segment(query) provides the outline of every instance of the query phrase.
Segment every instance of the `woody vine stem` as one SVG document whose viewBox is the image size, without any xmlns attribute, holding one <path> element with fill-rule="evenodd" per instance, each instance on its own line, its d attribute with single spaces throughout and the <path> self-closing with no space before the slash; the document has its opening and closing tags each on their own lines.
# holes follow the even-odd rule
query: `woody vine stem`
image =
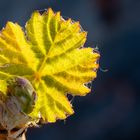
<svg viewBox="0 0 140 140">
<path fill-rule="evenodd" d="M 26 140 L 25 133 L 24 133 L 17 138 L 13 139 L 14 138 L 9 138 L 8 136 L 8 132 L 5 130 L 0 128 L 0 140 Z M 13 131 L 13 133 L 14 133 L 14 132 Z"/>
</svg>

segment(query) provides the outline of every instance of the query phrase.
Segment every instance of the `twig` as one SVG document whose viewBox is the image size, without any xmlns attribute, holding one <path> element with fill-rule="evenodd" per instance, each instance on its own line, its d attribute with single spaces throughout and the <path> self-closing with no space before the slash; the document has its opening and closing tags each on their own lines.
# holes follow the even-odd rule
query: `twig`
<svg viewBox="0 0 140 140">
<path fill-rule="evenodd" d="M 12 138 L 8 137 L 8 133 L 7 130 L 1 129 L 0 130 L 0 140 L 26 140 L 25 133 L 22 134 L 16 138 Z"/>
</svg>

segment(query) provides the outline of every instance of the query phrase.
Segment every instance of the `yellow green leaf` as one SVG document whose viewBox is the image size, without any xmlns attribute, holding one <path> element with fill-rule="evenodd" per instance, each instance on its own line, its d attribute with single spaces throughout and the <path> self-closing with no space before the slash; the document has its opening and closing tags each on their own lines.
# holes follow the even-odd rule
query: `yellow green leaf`
<svg viewBox="0 0 140 140">
<path fill-rule="evenodd" d="M 90 92 L 89 88 L 84 85 L 95 78 L 98 67 L 99 54 L 95 52 L 93 48 L 88 47 L 87 49 L 83 47 L 86 40 L 87 33 L 81 29 L 79 22 L 72 22 L 72 19 L 65 20 L 60 16 L 60 12 L 55 13 L 51 10 L 53 9 L 49 9 L 42 14 L 37 11 L 34 12 L 29 20 L 26 24 L 24 33 L 23 29 L 16 23 L 8 22 L 5 28 L 1 31 L 0 36 L 0 81 L 1 83 L 0 90 L 4 91 L 5 82 L 7 78 L 15 76 L 21 76 L 28 79 L 31 82 L 37 93 L 37 100 L 35 106 L 33 110 L 29 115 L 33 118 L 37 118 L 41 117 L 45 122 L 54 122 L 58 119 L 65 119 L 69 115 L 73 114 L 74 112 L 71 104 L 67 98 L 67 94 L 83 96 Z"/>
</svg>

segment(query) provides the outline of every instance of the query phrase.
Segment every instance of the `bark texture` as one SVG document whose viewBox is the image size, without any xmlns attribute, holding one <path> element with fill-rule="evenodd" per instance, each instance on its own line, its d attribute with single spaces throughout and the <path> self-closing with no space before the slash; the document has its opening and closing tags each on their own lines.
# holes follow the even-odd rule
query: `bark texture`
<svg viewBox="0 0 140 140">
<path fill-rule="evenodd" d="M 7 130 L 1 129 L 0 130 L 0 140 L 26 140 L 25 133 L 22 134 L 16 138 L 12 139 L 14 138 L 10 138 L 9 139 Z M 14 131 L 10 133 L 15 133 L 15 131 Z"/>
</svg>

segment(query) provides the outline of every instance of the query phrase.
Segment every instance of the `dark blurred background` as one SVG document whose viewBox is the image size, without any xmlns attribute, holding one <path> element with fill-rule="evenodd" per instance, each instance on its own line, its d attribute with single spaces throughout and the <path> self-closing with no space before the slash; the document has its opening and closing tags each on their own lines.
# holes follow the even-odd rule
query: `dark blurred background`
<svg viewBox="0 0 140 140">
<path fill-rule="evenodd" d="M 70 17 L 76 21 L 79 20 L 84 30 L 88 31 L 88 36 L 86 46 L 98 47 L 101 54 L 100 65 L 100 69 L 98 72 L 98 78 L 93 82 L 92 93 L 85 97 L 78 97 L 74 98 L 73 103 L 75 111 L 75 114 L 64 121 L 59 121 L 54 124 L 43 125 L 40 129 L 36 128 L 32 128 L 28 130 L 27 137 L 28 140 L 94 140 L 140 140 L 140 93 L 139 89 L 140 85 L 140 38 L 140 0 L 0 0 L 0 28 L 4 27 L 7 21 L 17 22 L 24 27 L 26 21 L 28 20 L 32 12 L 37 9 L 42 10 L 52 7 L 56 11 L 61 11 L 61 14 L 66 18 Z"/>
</svg>

